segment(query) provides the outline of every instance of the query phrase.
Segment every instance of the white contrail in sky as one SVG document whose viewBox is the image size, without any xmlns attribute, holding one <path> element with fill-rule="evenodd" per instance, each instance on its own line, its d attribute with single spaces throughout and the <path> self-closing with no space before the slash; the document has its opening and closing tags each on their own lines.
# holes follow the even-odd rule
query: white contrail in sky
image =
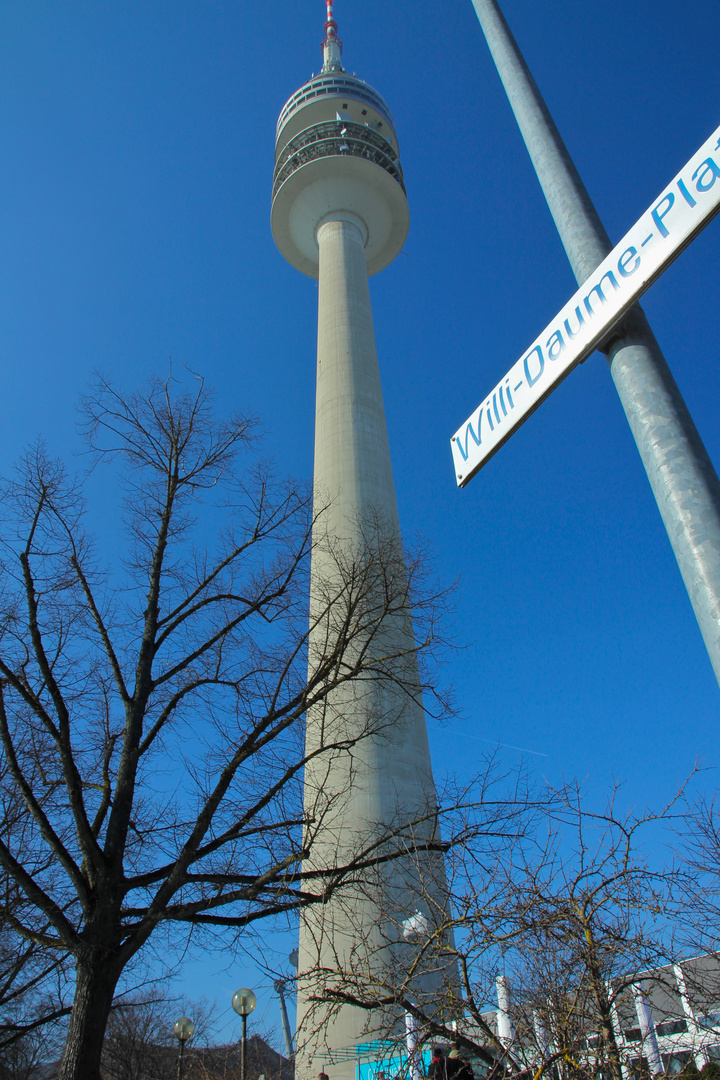
<svg viewBox="0 0 720 1080">
<path fill-rule="evenodd" d="M 511 744 L 507 744 L 462 732 L 455 731 L 451 729 L 444 729 L 447 734 L 453 734 L 463 738 L 469 738 L 478 741 L 489 743 L 499 748 L 509 748 L 524 753 L 532 754 L 538 756 L 549 757 L 548 754 L 536 751 L 526 748 L 522 748 Z"/>
</svg>

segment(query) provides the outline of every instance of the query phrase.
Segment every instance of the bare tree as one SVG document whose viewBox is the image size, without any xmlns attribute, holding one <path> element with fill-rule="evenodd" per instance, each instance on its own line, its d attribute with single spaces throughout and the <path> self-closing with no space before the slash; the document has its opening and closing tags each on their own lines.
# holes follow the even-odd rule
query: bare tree
<svg viewBox="0 0 720 1080">
<path fill-rule="evenodd" d="M 24 1019 L 37 1020 L 35 1024 L 29 1023 L 21 1030 L 16 1031 L 12 1040 L 8 1039 L 0 1049 L 0 1080 L 46 1080 L 49 1074 L 49 1063 L 57 1062 L 62 1048 L 64 1031 L 61 1025 L 49 1019 L 45 1013 L 43 999 L 38 999 L 36 1015 L 26 1009 Z"/>
<path fill-rule="evenodd" d="M 507 962 L 514 982 L 518 1033 L 548 1062 L 554 1055 L 572 1075 L 606 1073 L 616 1080 L 622 1080 L 621 1015 L 635 1006 L 627 991 L 640 986 L 646 973 L 658 972 L 674 958 L 674 946 L 668 920 L 671 910 L 675 872 L 666 865 L 651 866 L 643 849 L 643 834 L 668 819 L 672 805 L 658 814 L 618 813 L 619 790 L 614 790 L 604 812 L 592 812 L 583 803 L 579 786 L 568 792 L 550 843 L 544 846 L 541 860 L 525 862 L 522 883 L 522 906 L 517 905 L 521 948 L 515 949 Z"/>
<path fill-rule="evenodd" d="M 213 1008 L 204 1001 L 192 1002 L 169 998 L 159 990 L 148 992 L 130 995 L 116 1000 L 108 1020 L 102 1059 L 102 1073 L 104 1080 L 175 1080 L 178 1070 L 178 1044 L 173 1033 L 173 1019 L 182 1015 L 192 1017 L 194 1028 L 191 1046 L 205 1048 L 212 1042 Z M 190 1077 L 192 1071 L 187 1067 L 184 1074 Z"/>
<path fill-rule="evenodd" d="M 519 933 L 508 892 L 519 849 L 526 845 L 555 795 L 531 791 L 523 774 L 504 775 L 491 758 L 473 784 L 461 791 L 449 785 L 440 800 L 437 827 L 453 839 L 442 859 L 415 859 L 413 870 L 406 873 L 413 879 L 414 908 L 407 908 L 407 895 L 401 895 L 399 905 L 386 893 L 368 949 L 355 953 L 348 965 L 340 954 L 302 976 L 312 987 L 310 994 L 315 1006 L 303 1023 L 317 1035 L 333 1011 L 349 1005 L 367 1012 L 366 1032 L 393 1073 L 405 1057 L 405 1070 L 413 1066 L 406 1052 L 408 1027 L 419 1051 L 434 1040 L 460 1041 L 467 1053 L 492 1068 L 502 1059 L 512 1061 L 483 1015 L 488 991 L 492 992 L 501 944 Z M 374 957 L 389 950 L 393 957 L 392 965 L 375 963 Z M 366 885 L 373 896 L 383 896 L 368 876 Z M 473 1018 L 472 1031 L 464 1022 L 468 1015 Z M 302 1030 L 297 1035 L 299 1042 L 308 1033 Z M 406 860 L 414 860 L 410 849 Z"/>
<path fill-rule="evenodd" d="M 170 1020 L 172 1004 L 158 994 L 134 996 L 117 1003 L 110 1014 L 106 1030 L 102 1061 L 102 1073 L 106 1080 L 173 1080 L 177 1073 L 177 1046 L 173 1037 Z M 196 1010 L 178 1004 L 174 1009 L 177 1015 L 190 1014 L 196 1019 Z"/>
<path fill-rule="evenodd" d="M 397 960 L 395 979 L 380 986 L 358 969 L 317 972 L 317 1000 L 333 1000 L 372 1011 L 390 1008 L 410 1016 L 421 1040 L 460 1041 L 461 1051 L 495 1075 L 540 1076 L 551 1071 L 565 1079 L 603 1075 L 620 1080 L 632 1054 L 624 1046 L 623 1031 L 638 1026 L 634 997 L 651 983 L 667 982 L 682 1013 L 672 966 L 677 954 L 671 926 L 678 876 L 673 867 L 651 864 L 642 844 L 646 834 L 656 836 L 672 816 L 674 803 L 657 814 L 619 813 L 617 789 L 603 812 L 588 810 L 578 785 L 530 797 L 526 790 L 494 795 L 489 785 L 484 791 L 485 822 L 474 829 L 465 846 L 453 846 L 446 858 L 449 886 L 447 905 L 432 905 L 433 888 L 424 893 L 416 919 L 407 924 L 405 955 Z M 418 965 L 442 965 L 453 977 L 446 981 L 444 1000 L 424 1000 L 412 983 Z M 388 1025 L 384 1053 L 403 1054 L 404 1033 Z M 496 996 L 505 998 L 501 1010 L 490 1006 Z M 632 1052 L 633 1058 L 642 1052 L 639 1044 Z"/>
<path fill-rule="evenodd" d="M 146 393 L 123 396 L 102 379 L 84 403 L 85 431 L 98 468 L 105 468 L 107 498 L 119 485 L 124 495 L 124 530 L 109 545 L 123 553 L 109 570 L 85 528 L 81 486 L 38 445 L 26 454 L 3 493 L 3 556 L 0 592 L 0 741 L 6 784 L 21 813 L 18 824 L 0 835 L 0 862 L 11 893 L 23 897 L 11 928 L 27 945 L 73 962 L 73 997 L 60 1080 L 98 1080 L 107 1021 L 118 982 L 159 928 L 240 931 L 258 921 L 322 901 L 363 868 L 395 857 L 392 835 L 373 835 L 344 863 L 303 868 L 325 813 L 303 805 L 301 783 L 307 759 L 352 753 L 352 739 L 321 742 L 306 753 L 303 742 L 304 715 L 344 683 L 367 677 L 417 697 L 428 681 L 398 689 L 398 658 L 372 645 L 388 621 L 414 618 L 420 657 L 432 654 L 441 595 L 422 591 L 420 567 L 408 562 L 399 542 L 371 521 L 364 526 L 366 545 L 339 557 L 311 621 L 323 626 L 324 645 L 308 654 L 308 575 L 313 529 L 310 493 L 255 466 L 238 477 L 234 464 L 253 439 L 253 423 L 244 417 L 215 421 L 206 389 L 186 392 L 172 381 L 152 383 Z M 390 719 L 379 716 L 355 739 L 376 733 Z M 407 829 L 398 856 L 407 852 Z"/>
<path fill-rule="evenodd" d="M 55 1030 L 41 1033 L 40 1029 L 47 1025 L 52 1026 L 69 1012 L 65 999 L 67 965 L 63 954 L 48 946 L 47 934 L 52 928 L 47 923 L 33 939 L 28 939 L 19 932 L 32 905 L 18 883 L 0 871 L 0 1047 L 0 1061 L 9 1069 L 8 1061 L 33 1061 L 40 1047 L 56 1036 Z M 32 839 L 24 803 L 13 788 L 6 764 L 0 752 L 0 834 L 20 850 L 30 845 Z"/>
<path fill-rule="evenodd" d="M 682 916 L 681 925 L 687 946 L 691 949 L 716 953 L 720 950 L 720 804 L 716 793 L 688 803 L 677 830 L 678 853 L 683 871 L 680 882 L 682 888 L 678 914 Z"/>
</svg>

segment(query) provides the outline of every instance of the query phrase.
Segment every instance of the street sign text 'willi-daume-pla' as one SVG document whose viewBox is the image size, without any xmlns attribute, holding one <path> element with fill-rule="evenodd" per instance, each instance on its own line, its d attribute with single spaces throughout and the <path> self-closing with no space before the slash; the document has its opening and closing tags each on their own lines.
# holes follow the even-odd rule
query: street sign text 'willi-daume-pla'
<svg viewBox="0 0 720 1080">
<path fill-rule="evenodd" d="M 586 359 L 640 296 L 720 209 L 720 126 L 642 216 L 521 357 L 453 436 L 451 442 L 457 485 L 463 487 L 576 365 Z"/>
</svg>

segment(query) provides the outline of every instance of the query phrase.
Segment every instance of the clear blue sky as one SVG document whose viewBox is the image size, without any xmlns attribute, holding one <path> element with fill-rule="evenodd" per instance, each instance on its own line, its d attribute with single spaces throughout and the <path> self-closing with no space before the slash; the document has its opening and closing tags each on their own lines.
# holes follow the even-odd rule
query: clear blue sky
<svg viewBox="0 0 720 1080">
<path fill-rule="evenodd" d="M 448 438 L 573 293 L 575 284 L 469 2 L 336 0 L 345 65 L 383 93 L 396 119 L 411 211 L 411 230 L 404 252 L 371 285 L 401 519 L 409 537 L 420 532 L 434 547 L 442 579 L 461 578 L 452 632 L 466 648 L 447 674 L 456 687 L 461 718 L 431 736 L 437 773 L 473 771 L 477 755 L 498 743 L 524 748 L 537 775 L 584 777 L 598 799 L 614 777 L 625 780 L 628 804 L 665 801 L 699 758 L 709 767 L 697 786 L 717 787 L 719 690 L 603 356 L 596 354 L 574 372 L 463 492 L 455 488 Z M 5 470 L 27 440 L 42 431 L 57 454 L 76 447 L 74 405 L 95 368 L 129 386 L 176 363 L 201 371 L 231 405 L 260 414 L 268 432 L 264 447 L 282 469 L 308 478 L 312 460 L 316 284 L 285 265 L 270 237 L 269 208 L 275 123 L 282 104 L 320 66 L 324 0 L 290 0 L 274 5 L 244 0 L 22 0 L 3 0 L 0 83 L 3 166 L 0 175 L 0 358 L 3 383 L 0 467 Z M 591 5 L 572 0 L 505 0 L 504 10 L 612 238 L 616 242 L 720 122 L 720 8 L 715 0 L 683 5 L 667 0 L 611 0 Z M 645 296 L 644 306 L 715 464 L 720 465 L 719 221 L 714 221 Z M 260 979 L 244 961 L 226 974 L 188 959 L 177 984 L 224 1000 L 240 984 Z M 276 1022 L 267 985 L 257 1012 Z M 520 760 L 516 750 L 504 749 L 508 765 Z"/>
</svg>

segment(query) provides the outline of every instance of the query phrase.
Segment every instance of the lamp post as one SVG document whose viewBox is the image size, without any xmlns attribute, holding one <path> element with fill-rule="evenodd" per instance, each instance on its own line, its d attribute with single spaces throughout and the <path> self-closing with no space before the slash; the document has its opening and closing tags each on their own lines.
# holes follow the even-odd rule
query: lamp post
<svg viewBox="0 0 720 1080">
<path fill-rule="evenodd" d="M 241 1016 L 242 1022 L 241 1057 L 241 1080 L 246 1080 L 246 1037 L 247 1017 L 254 1009 L 256 1005 L 256 996 L 252 990 L 245 988 L 240 988 L 234 995 L 232 999 L 232 1008 Z"/>
<path fill-rule="evenodd" d="M 603 343 L 612 376 L 657 503 L 717 677 L 720 682 L 720 563 L 716 557 L 720 542 L 720 481 L 660 348 L 641 309 L 636 305 Z M 598 267 L 613 246 L 496 0 L 472 0 L 475 10 L 552 215 L 579 285 Z"/>
<path fill-rule="evenodd" d="M 178 1080 L 182 1080 L 184 1050 L 186 1041 L 192 1037 L 194 1030 L 194 1025 L 192 1020 L 187 1017 L 181 1017 L 175 1023 L 173 1029 L 174 1036 L 178 1039 L 179 1045 L 179 1050 L 177 1074 Z"/>
<path fill-rule="evenodd" d="M 280 978 L 274 982 L 274 988 L 278 995 L 281 1008 L 281 1018 L 286 1051 L 289 1060 L 294 1057 L 294 1053 L 293 1040 L 290 1028 L 288 1013 L 285 998 L 285 991 L 289 980 L 285 978 Z M 289 955 L 289 959 L 297 974 L 299 959 L 298 949 L 294 949 Z"/>
<path fill-rule="evenodd" d="M 273 987 L 278 995 L 281 1011 L 281 1018 L 285 1047 L 288 1059 L 292 1057 L 294 1052 L 285 997 L 286 981 L 281 978 L 274 981 Z"/>
<path fill-rule="evenodd" d="M 421 1080 L 422 1074 L 422 1060 L 418 1048 L 418 1026 L 417 1019 L 411 1012 L 405 1012 L 406 1043 L 409 1061 L 409 1074 L 412 1080 Z M 421 911 L 417 911 L 402 923 L 402 930 L 404 941 L 409 942 L 427 939 L 430 929 L 428 918 Z"/>
</svg>

